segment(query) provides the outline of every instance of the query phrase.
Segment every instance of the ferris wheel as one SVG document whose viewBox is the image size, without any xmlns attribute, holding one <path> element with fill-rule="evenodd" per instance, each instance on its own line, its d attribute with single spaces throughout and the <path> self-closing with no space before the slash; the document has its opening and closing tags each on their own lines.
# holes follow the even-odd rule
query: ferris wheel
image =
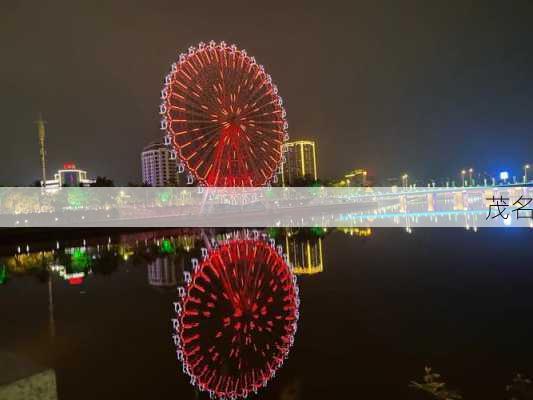
<svg viewBox="0 0 533 400">
<path fill-rule="evenodd" d="M 192 384 L 209 393 L 212 398 L 245 398 L 267 384 L 284 362 L 294 341 L 299 315 L 299 294 L 296 278 L 282 253 L 281 247 L 263 239 L 246 237 L 231 239 L 204 253 L 202 262 L 193 261 L 193 271 L 185 273 L 185 287 L 178 287 L 179 299 L 175 304 L 174 337 L 178 359 L 182 362 L 184 372 L 189 375 Z"/>
<path fill-rule="evenodd" d="M 286 114 L 276 86 L 261 64 L 234 45 L 229 46 L 224 42 L 216 43 L 212 41 L 207 44 L 201 43 L 196 47 L 190 47 L 188 53 L 180 55 L 178 61 L 172 64 L 171 72 L 166 76 L 161 96 L 162 102 L 160 107 L 161 129 L 165 131 L 165 144 L 171 146 L 173 157 L 179 160 L 179 170 L 188 170 L 193 178 L 204 186 L 264 186 L 275 180 L 283 161 L 284 142 L 288 140 Z"/>
</svg>

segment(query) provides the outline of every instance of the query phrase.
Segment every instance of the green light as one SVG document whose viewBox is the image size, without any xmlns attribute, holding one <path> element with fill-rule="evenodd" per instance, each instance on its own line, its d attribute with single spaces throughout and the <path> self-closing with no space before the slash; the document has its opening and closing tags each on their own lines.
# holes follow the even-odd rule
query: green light
<svg viewBox="0 0 533 400">
<path fill-rule="evenodd" d="M 265 190 L 265 197 L 269 199 L 271 199 L 275 197 L 275 194 L 273 189 L 271 188 L 273 187 L 267 187 Z"/>
<path fill-rule="evenodd" d="M 266 234 L 267 232 L 268 237 L 273 238 L 278 238 L 280 234 L 280 228 L 272 227 L 270 227 L 266 229 Z"/>
<path fill-rule="evenodd" d="M 88 195 L 87 191 L 80 188 L 67 188 L 68 192 L 67 199 L 69 206 L 73 208 L 77 208 L 84 207 L 88 205 Z"/>
<path fill-rule="evenodd" d="M 1 267 L 0 265 L 0 285 L 5 283 L 7 280 L 7 270 L 5 266 L 6 265 L 2 265 Z"/>
<path fill-rule="evenodd" d="M 160 249 L 162 253 L 168 254 L 172 254 L 175 253 L 175 248 L 173 243 L 168 239 L 163 239 L 161 243 Z"/>
<path fill-rule="evenodd" d="M 161 190 L 158 194 L 160 203 L 168 203 L 171 199 L 171 194 L 172 194 L 171 190 L 165 189 L 163 190 Z"/>
<path fill-rule="evenodd" d="M 326 233 L 327 231 L 325 228 L 321 227 L 316 227 L 316 226 L 310 228 L 310 232 L 315 236 L 319 237 L 323 237 Z"/>
<path fill-rule="evenodd" d="M 320 182 L 316 181 L 313 181 L 308 188 L 308 190 L 309 194 L 315 198 L 320 196 L 322 190 Z"/>
<path fill-rule="evenodd" d="M 83 272 L 88 269 L 91 263 L 90 256 L 86 253 L 85 249 L 79 248 L 75 248 L 71 256 L 71 264 L 73 272 Z"/>
</svg>

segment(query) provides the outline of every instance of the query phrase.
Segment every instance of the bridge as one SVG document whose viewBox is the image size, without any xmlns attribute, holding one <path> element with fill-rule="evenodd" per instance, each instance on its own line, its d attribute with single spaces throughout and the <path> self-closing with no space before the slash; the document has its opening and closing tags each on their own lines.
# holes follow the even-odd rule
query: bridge
<svg viewBox="0 0 533 400">
<path fill-rule="evenodd" d="M 473 220 L 480 226 L 498 226 L 499 221 L 484 218 L 489 212 L 495 200 L 506 199 L 509 213 L 533 197 L 533 186 L 508 186 L 396 188 L 336 188 L 322 187 L 300 188 L 204 188 L 200 187 L 174 188 L 64 188 L 51 192 L 37 188 L 0 188 L 0 227 L 40 226 L 53 227 L 70 226 L 113 227 L 136 226 L 201 227 L 322 226 L 329 227 L 376 226 L 406 226 L 412 224 L 420 226 L 464 226 L 464 219 Z M 530 226 L 533 221 L 533 215 L 528 219 L 527 207 L 523 207 L 520 216 L 510 220 L 513 226 Z"/>
</svg>

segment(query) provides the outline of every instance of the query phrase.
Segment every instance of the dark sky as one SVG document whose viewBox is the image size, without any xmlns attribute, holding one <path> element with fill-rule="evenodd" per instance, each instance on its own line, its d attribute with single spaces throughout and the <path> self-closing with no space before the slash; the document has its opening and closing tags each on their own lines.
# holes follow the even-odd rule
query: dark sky
<svg viewBox="0 0 533 400">
<path fill-rule="evenodd" d="M 160 137 L 158 107 L 162 79 L 180 52 L 201 41 L 224 40 L 245 49 L 259 61 L 274 78 L 286 105 L 291 138 L 311 137 L 319 142 L 320 175 L 333 177 L 355 167 L 367 167 L 380 177 L 396 176 L 406 171 L 412 176 L 450 176 L 465 166 L 495 172 L 505 167 L 518 176 L 525 161 L 533 162 L 533 3 L 529 1 L 368 1 L 301 3 L 290 1 L 136 1 L 2 1 L 0 7 L 0 184 L 28 184 L 39 177 L 38 141 L 34 121 L 41 110 L 48 122 L 47 141 L 49 171 L 57 169 L 63 162 L 73 161 L 94 175 L 107 175 L 119 183 L 140 180 L 140 151 L 146 143 Z"/>
</svg>

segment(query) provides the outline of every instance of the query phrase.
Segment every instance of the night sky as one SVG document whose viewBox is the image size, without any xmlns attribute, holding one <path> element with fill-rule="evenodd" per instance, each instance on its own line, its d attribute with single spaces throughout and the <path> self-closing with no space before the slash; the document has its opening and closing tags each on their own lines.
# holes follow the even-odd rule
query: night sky
<svg viewBox="0 0 533 400">
<path fill-rule="evenodd" d="M 4 0 L 0 6 L 0 150 L 0 184 L 29 184 L 40 176 L 37 134 L 33 122 L 41 111 L 47 121 L 48 175 L 65 162 L 74 161 L 92 176 L 106 175 L 119 184 L 141 180 L 140 151 L 145 144 L 160 137 L 158 108 L 162 79 L 180 52 L 201 41 L 224 40 L 246 50 L 263 64 L 278 86 L 287 110 L 291 138 L 313 138 L 318 141 L 320 175 L 334 178 L 355 167 L 367 167 L 381 179 L 407 172 L 413 177 L 451 176 L 465 166 L 494 173 L 504 168 L 519 176 L 524 162 L 533 162 L 533 3 L 529 1 L 390 1 L 312 2 L 235 1 L 22 1 Z"/>
</svg>

